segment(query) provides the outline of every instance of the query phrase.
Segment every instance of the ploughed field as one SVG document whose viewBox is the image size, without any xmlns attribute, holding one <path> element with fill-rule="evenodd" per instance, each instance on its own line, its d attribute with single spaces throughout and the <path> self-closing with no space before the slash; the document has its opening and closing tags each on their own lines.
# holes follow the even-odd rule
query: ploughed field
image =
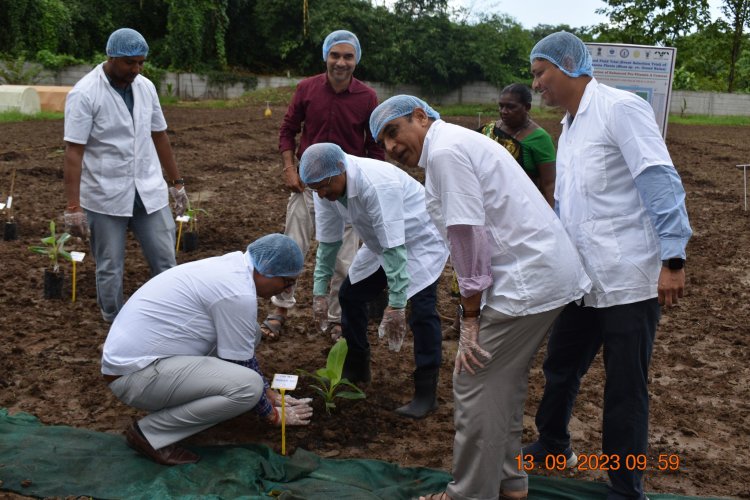
<svg viewBox="0 0 750 500">
<path fill-rule="evenodd" d="M 742 173 L 734 165 L 750 161 L 750 143 L 747 128 L 670 125 L 667 144 L 684 182 L 694 235 L 688 249 L 687 294 L 678 307 L 663 311 L 650 372 L 651 411 L 650 446 L 645 475 L 647 491 L 750 498 L 750 314 L 750 212 L 744 211 Z M 16 170 L 13 209 L 19 237 L 14 241 L 0 241 L 0 407 L 36 415 L 44 423 L 120 433 L 139 412 L 121 403 L 111 395 L 99 372 L 100 349 L 107 332 L 96 305 L 93 263 L 89 256 L 77 267 L 77 302 L 69 301 L 71 266 L 65 262 L 67 300 L 42 299 L 44 258 L 27 250 L 47 234 L 50 218 L 60 223 L 63 209 L 63 121 L 0 123 L 0 197 L 7 198 L 12 172 Z M 277 150 L 278 128 L 285 109 L 274 106 L 271 118 L 264 118 L 264 107 L 247 106 L 233 109 L 165 108 L 169 133 L 192 203 L 207 211 L 199 220 L 199 250 L 178 253 L 178 263 L 243 249 L 251 240 L 271 232 L 283 232 L 287 193 L 280 179 L 280 157 Z M 455 309 L 446 272 L 438 303 L 445 327 L 438 410 L 423 421 L 400 418 L 391 411 L 410 399 L 413 352 L 408 336 L 401 353 L 393 354 L 378 339 L 372 322 L 373 378 L 364 401 L 343 401 L 329 417 L 319 399 L 315 402 L 316 413 L 310 427 L 288 429 L 287 450 L 303 447 L 325 457 L 381 459 L 407 466 L 423 466 L 450 470 L 453 436 L 451 375 L 458 336 L 450 328 Z M 314 330 L 311 319 L 312 253 L 298 287 L 298 308 L 292 312 L 281 341 L 261 343 L 258 356 L 267 376 L 323 367 L 331 341 Z M 600 356 L 583 382 L 571 425 L 574 450 L 585 457 L 589 469 L 550 473 L 582 479 L 605 480 L 600 454 L 603 377 Z M 259 442 L 280 450 L 280 433 L 248 413 L 191 438 L 187 443 L 220 444 Z M 533 416 L 544 386 L 541 365 L 544 347 L 534 361 L 524 421 L 524 441 L 535 439 Z M 148 270 L 135 239 L 129 238 L 124 289 L 130 294 L 149 278 Z M 540 122 L 557 139 L 560 125 L 554 119 Z M 447 119 L 475 129 L 477 117 Z M 313 395 L 304 378 L 294 395 Z M 70 248 L 88 253 L 87 245 L 76 241 Z M 659 470 L 659 455 L 668 460 L 666 470 Z M 409 172 L 421 180 L 424 173 L 417 168 Z M 678 460 L 679 470 L 668 470 Z M 258 316 L 264 317 L 265 301 Z"/>
</svg>

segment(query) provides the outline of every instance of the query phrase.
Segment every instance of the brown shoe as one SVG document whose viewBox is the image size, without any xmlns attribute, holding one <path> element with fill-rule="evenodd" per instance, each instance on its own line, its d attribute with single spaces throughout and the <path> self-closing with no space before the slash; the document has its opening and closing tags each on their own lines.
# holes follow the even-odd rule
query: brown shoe
<svg viewBox="0 0 750 500">
<path fill-rule="evenodd" d="M 201 460 L 199 456 L 186 449 L 173 444 L 159 449 L 154 449 L 141 433 L 136 426 L 137 424 L 133 422 L 124 432 L 128 446 L 145 456 L 162 465 L 175 465 L 195 463 Z"/>
</svg>

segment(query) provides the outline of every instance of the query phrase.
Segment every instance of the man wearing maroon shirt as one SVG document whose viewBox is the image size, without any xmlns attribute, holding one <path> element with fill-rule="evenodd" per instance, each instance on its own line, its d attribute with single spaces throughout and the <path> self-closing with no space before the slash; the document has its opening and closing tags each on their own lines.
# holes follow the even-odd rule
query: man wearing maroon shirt
<svg viewBox="0 0 750 500">
<path fill-rule="evenodd" d="M 361 56 L 361 49 L 357 37 L 349 31 L 339 30 L 329 34 L 323 44 L 323 58 L 326 64 L 326 72 L 303 80 L 298 85 L 280 129 L 279 148 L 282 158 L 282 179 L 291 193 L 287 206 L 285 234 L 293 239 L 306 255 L 313 235 L 314 219 L 313 191 L 306 190 L 299 177 L 296 162 L 310 145 L 323 142 L 336 143 L 348 154 L 384 160 L 384 153 L 371 136 L 368 124 L 371 111 L 379 104 L 374 90 L 352 76 Z M 339 253 L 329 295 L 328 330 L 334 340 L 341 334 L 341 311 L 338 301 L 338 291 L 359 245 L 359 239 L 348 225 Z M 270 338 L 277 338 L 281 332 L 288 310 L 296 304 L 293 288 L 271 298 L 275 309 L 262 324 L 263 333 Z M 301 132 L 299 144 L 295 151 L 295 137 Z"/>
</svg>

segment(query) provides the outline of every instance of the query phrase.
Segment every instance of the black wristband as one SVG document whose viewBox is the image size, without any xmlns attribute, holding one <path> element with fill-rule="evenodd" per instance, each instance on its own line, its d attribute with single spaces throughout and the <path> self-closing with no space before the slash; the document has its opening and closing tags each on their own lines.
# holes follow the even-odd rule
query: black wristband
<svg viewBox="0 0 750 500">
<path fill-rule="evenodd" d="M 179 184 L 185 185 L 185 182 L 183 178 L 179 178 L 171 181 L 170 181 L 173 186 Z"/>
<path fill-rule="evenodd" d="M 672 258 L 662 261 L 663 268 L 664 266 L 671 270 L 678 270 L 683 269 L 685 264 L 685 260 L 681 258 Z"/>
</svg>

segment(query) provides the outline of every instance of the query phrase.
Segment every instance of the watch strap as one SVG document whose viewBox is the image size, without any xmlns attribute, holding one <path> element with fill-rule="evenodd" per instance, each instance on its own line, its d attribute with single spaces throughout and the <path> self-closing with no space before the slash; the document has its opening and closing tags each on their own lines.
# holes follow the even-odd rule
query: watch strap
<svg viewBox="0 0 750 500">
<path fill-rule="evenodd" d="M 679 258 L 671 258 L 666 260 L 662 261 L 662 265 L 667 268 L 671 270 L 679 270 L 684 268 L 685 259 Z"/>
<path fill-rule="evenodd" d="M 474 310 L 468 311 L 463 308 L 463 306 L 460 307 L 461 317 L 466 318 L 472 318 L 479 317 L 481 312 L 481 309 Z"/>
</svg>

